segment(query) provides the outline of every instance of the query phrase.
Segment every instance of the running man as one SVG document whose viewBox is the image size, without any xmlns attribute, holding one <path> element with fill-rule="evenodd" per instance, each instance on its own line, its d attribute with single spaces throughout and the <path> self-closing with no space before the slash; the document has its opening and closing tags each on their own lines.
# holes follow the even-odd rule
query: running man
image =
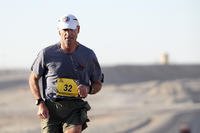
<svg viewBox="0 0 200 133">
<path fill-rule="evenodd" d="M 87 127 L 88 118 L 87 113 L 90 109 L 90 105 L 83 99 L 90 94 L 95 94 L 101 90 L 103 80 L 103 76 L 100 65 L 94 52 L 90 49 L 78 42 L 77 39 L 80 30 L 80 26 L 77 18 L 73 15 L 67 15 L 62 17 L 58 21 L 58 32 L 60 37 L 60 41 L 53 45 L 48 46 L 40 51 L 31 68 L 31 73 L 29 79 L 29 83 L 30 89 L 33 95 L 36 100 L 36 104 L 38 107 L 38 112 L 37 114 L 41 120 L 41 129 L 42 133 L 79 133 Z M 42 88 L 39 87 L 39 79 L 42 79 Z"/>
</svg>

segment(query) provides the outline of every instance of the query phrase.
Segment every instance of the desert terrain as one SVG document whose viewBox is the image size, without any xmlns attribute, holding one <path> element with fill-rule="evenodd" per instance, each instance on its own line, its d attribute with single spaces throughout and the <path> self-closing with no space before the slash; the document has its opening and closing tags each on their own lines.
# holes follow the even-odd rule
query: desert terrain
<svg viewBox="0 0 200 133">
<path fill-rule="evenodd" d="M 186 124 L 191 129 L 192 133 L 200 133 L 200 65 L 187 65 L 165 66 L 157 66 L 151 65 L 149 66 L 127 66 L 105 67 L 103 69 L 105 76 L 105 82 L 101 92 L 95 95 L 89 95 L 86 99 L 90 104 L 92 108 L 88 114 L 90 119 L 88 127 L 83 133 L 179 133 L 179 129 L 182 124 Z M 38 108 L 34 105 L 34 101 L 29 89 L 27 80 L 29 71 L 25 70 L 0 70 L 0 133 L 40 133 L 40 127 L 39 120 L 36 114 Z"/>
</svg>

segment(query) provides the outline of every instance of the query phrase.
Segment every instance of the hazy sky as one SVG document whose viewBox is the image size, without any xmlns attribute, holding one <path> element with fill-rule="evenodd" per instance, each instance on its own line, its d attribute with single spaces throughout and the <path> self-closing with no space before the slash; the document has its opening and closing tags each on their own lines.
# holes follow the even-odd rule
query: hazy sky
<svg viewBox="0 0 200 133">
<path fill-rule="evenodd" d="M 74 14 L 79 20 L 81 27 L 81 31 L 78 38 L 79 42 L 91 48 L 95 51 L 100 63 L 103 65 L 130 64 L 150 64 L 159 63 L 159 57 L 161 53 L 166 52 L 170 55 L 170 61 L 173 63 L 200 63 L 200 0 L 102 0 L 98 1 L 92 0 L 0 0 L 0 17 L 1 21 L 0 26 L 0 68 L 7 67 L 18 67 L 29 68 L 34 60 L 38 52 L 43 48 L 59 41 L 59 37 L 56 27 L 57 23 L 57 19 L 65 14 Z"/>
</svg>

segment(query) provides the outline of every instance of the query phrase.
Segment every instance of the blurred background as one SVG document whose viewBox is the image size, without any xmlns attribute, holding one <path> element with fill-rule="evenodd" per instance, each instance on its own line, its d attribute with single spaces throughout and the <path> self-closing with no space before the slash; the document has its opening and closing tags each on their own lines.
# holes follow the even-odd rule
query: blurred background
<svg viewBox="0 0 200 133">
<path fill-rule="evenodd" d="M 56 43 L 59 39 L 57 28 L 57 21 L 59 17 L 65 14 L 74 14 L 79 19 L 81 27 L 81 31 L 79 35 L 79 41 L 83 44 L 93 49 L 96 53 L 102 65 L 135 64 L 154 64 L 159 63 L 160 54 L 166 53 L 169 55 L 171 63 L 177 63 L 179 64 L 188 63 L 192 64 L 200 62 L 199 44 L 200 40 L 199 36 L 200 34 L 200 2 L 197 0 L 170 0 L 166 1 L 158 0 L 122 1 L 121 0 L 97 1 L 88 0 L 82 1 L 76 1 L 64 0 L 56 1 L 38 0 L 32 1 L 20 0 L 18 1 L 8 0 L 6 1 L 1 1 L 0 9 L 1 9 L 0 15 L 1 17 L 0 33 L 1 37 L 0 42 L 0 58 L 1 68 L 29 68 L 39 51 L 46 46 Z"/>
<path fill-rule="evenodd" d="M 56 43 L 60 40 L 57 29 L 57 21 L 60 16 L 67 14 L 74 14 L 79 20 L 81 28 L 78 41 L 84 45 L 94 50 L 105 75 L 105 82 L 102 91 L 96 95 L 87 98 L 92 107 L 92 109 L 89 114 L 91 121 L 88 128 L 84 132 L 88 133 L 99 132 L 127 133 L 131 132 L 146 133 L 167 133 L 178 132 L 182 124 L 187 125 L 192 131 L 192 133 L 199 133 L 200 129 L 198 126 L 200 122 L 199 116 L 200 110 L 199 102 L 200 102 L 200 27 L 200 1 L 196 0 L 134 0 L 130 1 L 126 0 L 109 0 L 95 1 L 89 0 L 81 1 L 61 0 L 57 1 L 37 0 L 32 1 L 20 0 L 16 1 L 10 0 L 5 1 L 1 0 L 0 9 L 1 22 L 0 27 L 0 102 L 0 132 L 5 133 L 38 133 L 40 129 L 39 121 L 36 115 L 37 108 L 34 104 L 34 100 L 30 93 L 27 80 L 31 66 L 39 51 L 43 48 Z"/>
</svg>

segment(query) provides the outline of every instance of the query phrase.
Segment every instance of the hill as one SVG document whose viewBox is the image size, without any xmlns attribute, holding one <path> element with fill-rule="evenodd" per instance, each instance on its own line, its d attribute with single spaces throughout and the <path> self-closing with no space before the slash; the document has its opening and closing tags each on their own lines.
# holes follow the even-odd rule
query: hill
<svg viewBox="0 0 200 133">
<path fill-rule="evenodd" d="M 125 84 L 129 83 L 142 82 L 154 80 L 158 80 L 162 81 L 179 79 L 188 78 L 200 78 L 200 65 L 120 65 L 122 66 L 104 67 L 103 68 L 103 72 L 105 76 L 105 84 Z"/>
<path fill-rule="evenodd" d="M 142 82 L 156 80 L 162 81 L 179 79 L 190 78 L 200 78 L 200 65 L 196 64 L 198 65 L 123 65 L 108 67 L 102 67 L 102 70 L 105 76 L 105 85 L 114 84 L 118 84 L 116 85 L 123 84 L 139 82 Z M 17 69 L 19 70 L 0 70 L 0 89 L 18 87 L 24 86 L 28 86 L 28 79 L 29 71 L 27 70 L 23 70 Z"/>
</svg>

